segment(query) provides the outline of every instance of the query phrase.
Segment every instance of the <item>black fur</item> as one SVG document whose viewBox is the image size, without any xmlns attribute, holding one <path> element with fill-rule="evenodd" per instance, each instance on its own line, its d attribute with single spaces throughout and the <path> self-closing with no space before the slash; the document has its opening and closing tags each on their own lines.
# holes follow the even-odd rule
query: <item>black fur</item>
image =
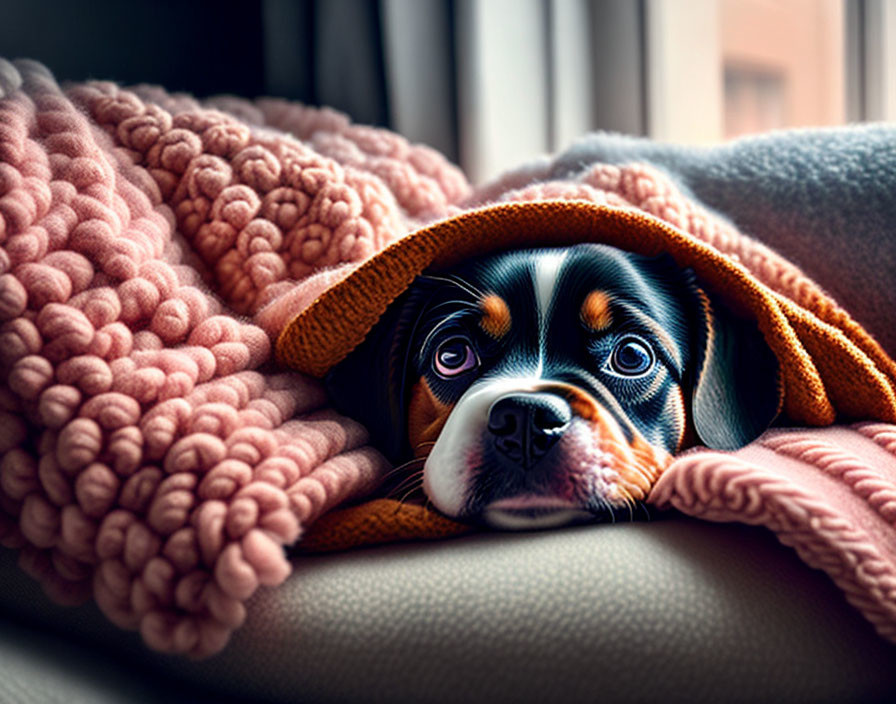
<svg viewBox="0 0 896 704">
<path fill-rule="evenodd" d="M 752 441 L 773 422 L 779 410 L 779 365 L 754 322 L 738 318 L 714 295 L 708 312 L 692 274 L 677 267 L 668 255 L 649 259 L 600 245 L 580 245 L 571 249 L 575 256 L 561 271 L 559 302 L 569 295 L 569 313 L 554 310 L 550 342 L 556 349 L 544 376 L 585 386 L 600 401 L 602 392 L 587 387 L 587 378 L 593 377 L 582 332 L 575 329 L 576 302 L 595 277 L 605 280 L 622 299 L 654 309 L 649 312 L 681 347 L 681 369 L 667 362 L 670 379 L 684 387 L 699 440 L 711 448 L 730 450 Z M 337 410 L 362 422 L 371 432 L 371 442 L 396 464 L 412 456 L 407 437 L 408 392 L 413 381 L 431 372 L 423 343 L 430 331 L 450 314 L 464 327 L 465 309 L 475 311 L 476 294 L 461 282 L 487 288 L 500 281 L 517 318 L 535 303 L 513 280 L 538 254 L 536 250 L 513 252 L 469 263 L 451 273 L 419 277 L 407 292 L 397 299 L 363 342 L 326 376 L 327 387 Z M 448 383 L 433 377 L 431 387 L 448 402 L 455 400 L 472 381 L 509 365 L 523 365 L 531 361 L 532 331 L 517 325 L 507 340 L 496 343 L 480 335 L 476 344 L 491 347 L 480 351 L 484 362 L 475 376 Z M 662 424 L 661 409 L 645 406 L 616 419 L 623 429 L 635 427 L 650 441 L 674 451 L 671 435 L 655 429 Z M 647 281 L 651 291 L 646 293 L 632 280 Z M 627 270 L 638 273 L 634 280 Z"/>
</svg>

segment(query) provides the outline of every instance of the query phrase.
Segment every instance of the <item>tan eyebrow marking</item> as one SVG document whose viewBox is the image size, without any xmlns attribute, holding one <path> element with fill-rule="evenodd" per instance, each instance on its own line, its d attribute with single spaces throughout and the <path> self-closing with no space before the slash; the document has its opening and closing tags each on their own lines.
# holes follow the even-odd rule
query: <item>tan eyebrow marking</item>
<svg viewBox="0 0 896 704">
<path fill-rule="evenodd" d="M 580 316 L 584 324 L 590 329 L 594 331 L 599 331 L 608 328 L 612 323 L 613 318 L 610 308 L 612 297 L 604 291 L 594 290 L 587 295 L 582 305 Z"/>
<path fill-rule="evenodd" d="M 488 294 L 480 301 L 479 306 L 483 314 L 482 318 L 479 322 L 480 327 L 492 338 L 499 339 L 509 332 L 511 325 L 511 316 L 509 308 L 503 298 L 496 294 Z"/>
</svg>

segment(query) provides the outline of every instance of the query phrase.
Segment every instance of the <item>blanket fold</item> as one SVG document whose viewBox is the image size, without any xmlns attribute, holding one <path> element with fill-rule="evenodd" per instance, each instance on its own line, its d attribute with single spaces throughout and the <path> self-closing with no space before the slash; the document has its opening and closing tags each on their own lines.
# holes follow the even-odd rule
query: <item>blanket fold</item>
<svg viewBox="0 0 896 704">
<path fill-rule="evenodd" d="M 772 430 L 747 447 L 733 453 L 695 452 L 680 458 L 660 478 L 649 499 L 660 508 L 675 507 L 689 515 L 714 521 L 736 521 L 770 528 L 782 543 L 793 548 L 808 565 L 825 571 L 843 591 L 848 601 L 865 615 L 881 635 L 896 642 L 896 428 L 891 424 L 864 423 L 821 429 Z"/>
<path fill-rule="evenodd" d="M 420 507 L 370 497 L 389 468 L 362 426 L 330 410 L 318 377 L 360 341 L 386 307 L 421 271 L 506 247 L 598 241 L 649 254 L 667 252 L 743 314 L 754 316 L 783 369 L 782 406 L 787 421 L 807 428 L 773 431 L 735 455 L 692 450 L 672 463 L 649 500 L 714 520 L 740 520 L 767 525 L 808 562 L 827 571 L 888 638 L 896 635 L 896 535 L 892 523 L 896 365 L 873 339 L 804 272 L 683 191 L 670 176 L 650 164 L 560 160 L 521 170 L 476 190 L 441 155 L 384 130 L 355 126 L 340 114 L 275 100 L 195 99 L 146 85 L 127 89 L 101 81 L 58 86 L 46 69 L 32 61 L 0 62 L 0 544 L 21 549 L 21 563 L 56 599 L 71 603 L 92 596 L 114 624 L 139 630 L 151 648 L 203 657 L 220 650 L 246 617 L 245 602 L 259 587 L 280 585 L 291 569 L 283 549 L 298 542 L 309 552 L 403 539 L 444 537 L 472 530 Z M 817 429 L 843 420 L 874 422 Z"/>
<path fill-rule="evenodd" d="M 416 218 L 437 217 L 470 189 L 463 175 L 436 153 L 382 130 L 352 126 L 343 115 L 272 101 L 221 100 L 215 107 L 147 86 L 130 90 L 96 81 L 59 88 L 45 67 L 30 61 L 0 62 L 0 524 L 2 545 L 21 548 L 22 564 L 54 598 L 70 603 L 92 594 L 105 614 L 121 627 L 137 628 L 153 648 L 199 656 L 217 652 L 245 617 L 244 601 L 261 585 L 279 585 L 291 571 L 284 551 L 316 517 L 348 499 L 364 497 L 376 487 L 388 464 L 368 443 L 364 427 L 327 409 L 322 387 L 310 378 L 270 368 L 270 335 L 250 317 L 267 300 L 334 264 L 361 260 L 413 227 Z M 267 121 L 291 129 L 297 138 L 266 125 Z"/>
</svg>

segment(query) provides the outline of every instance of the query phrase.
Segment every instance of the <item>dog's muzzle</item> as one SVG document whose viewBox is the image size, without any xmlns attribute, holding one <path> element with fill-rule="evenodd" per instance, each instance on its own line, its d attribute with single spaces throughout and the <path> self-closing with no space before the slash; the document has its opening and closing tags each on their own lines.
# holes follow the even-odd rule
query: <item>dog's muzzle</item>
<svg viewBox="0 0 896 704">
<path fill-rule="evenodd" d="M 584 391 L 567 383 L 537 378 L 509 377 L 479 380 L 468 389 L 454 407 L 424 465 L 423 488 L 433 505 L 448 516 L 464 518 L 477 516 L 492 527 L 515 530 L 545 528 L 594 519 L 600 510 L 615 511 L 643 498 L 669 458 L 668 454 L 649 445 L 636 433 L 629 439 L 612 416 Z"/>
<path fill-rule="evenodd" d="M 573 412 L 566 400 L 554 394 L 541 392 L 511 392 L 496 399 L 489 408 L 487 427 L 497 457 L 504 471 L 529 473 L 538 470 L 542 459 L 549 454 L 570 426 L 573 418 Z M 493 502 L 484 513 L 485 521 L 495 527 L 510 529 L 545 527 L 561 525 L 586 516 L 583 512 L 570 508 L 568 502 L 532 496 L 524 496 Z"/>
</svg>

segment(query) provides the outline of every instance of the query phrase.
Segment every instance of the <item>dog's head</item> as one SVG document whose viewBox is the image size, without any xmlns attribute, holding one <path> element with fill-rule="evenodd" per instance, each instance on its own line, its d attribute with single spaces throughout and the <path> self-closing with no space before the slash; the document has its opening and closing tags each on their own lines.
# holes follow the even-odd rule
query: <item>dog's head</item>
<svg viewBox="0 0 896 704">
<path fill-rule="evenodd" d="M 739 319 L 698 287 L 690 273 L 677 267 L 670 257 L 648 258 L 603 245 L 585 244 L 569 248 L 515 251 L 484 258 L 441 274 L 421 276 L 391 307 L 361 345 L 330 372 L 326 382 L 337 409 L 365 423 L 375 443 L 397 464 L 417 456 L 423 463 L 422 486 L 432 504 L 447 515 L 509 529 L 557 525 L 631 507 L 646 496 L 673 453 L 687 443 L 699 441 L 713 448 L 734 449 L 754 439 L 772 422 L 779 409 L 778 364 L 753 322 Z"/>
</svg>

